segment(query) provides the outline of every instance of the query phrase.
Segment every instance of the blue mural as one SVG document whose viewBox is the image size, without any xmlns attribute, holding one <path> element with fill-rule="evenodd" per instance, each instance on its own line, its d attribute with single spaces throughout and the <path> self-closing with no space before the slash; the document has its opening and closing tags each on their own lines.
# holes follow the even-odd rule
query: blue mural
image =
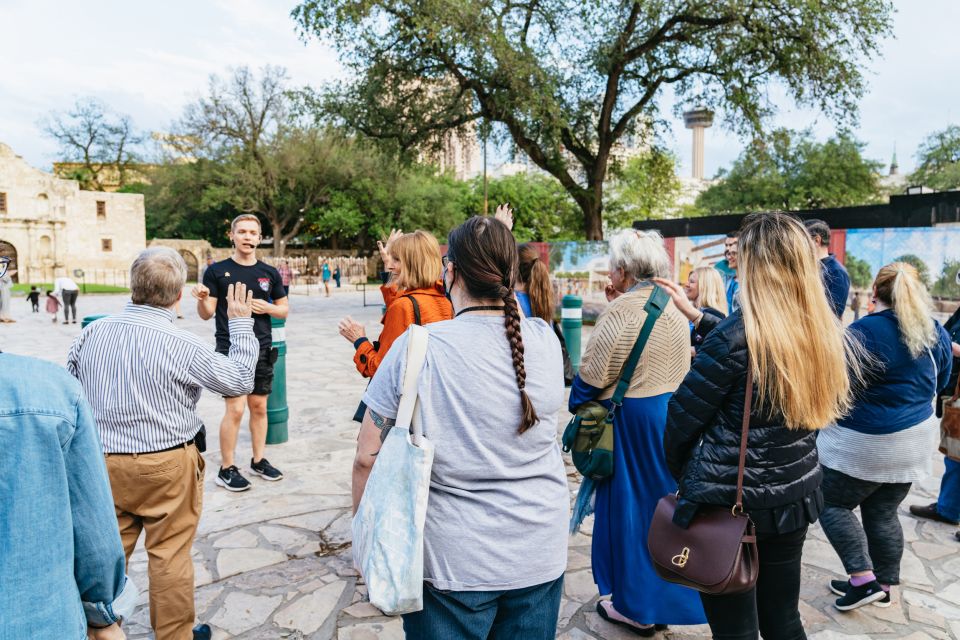
<svg viewBox="0 0 960 640">
<path fill-rule="evenodd" d="M 881 267 L 905 256 L 914 256 L 926 269 L 926 280 L 934 295 L 952 297 L 957 295 L 955 279 L 957 271 L 960 267 L 960 228 L 923 228 L 852 229 L 846 232 L 846 259 L 849 268 L 851 261 L 864 261 L 868 265 L 872 279 Z M 912 258 L 907 261 L 915 262 Z"/>
</svg>

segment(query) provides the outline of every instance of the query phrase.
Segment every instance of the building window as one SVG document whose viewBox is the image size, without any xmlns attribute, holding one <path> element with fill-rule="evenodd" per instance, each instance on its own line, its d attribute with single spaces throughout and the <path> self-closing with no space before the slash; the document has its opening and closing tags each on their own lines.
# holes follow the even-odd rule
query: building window
<svg viewBox="0 0 960 640">
<path fill-rule="evenodd" d="M 0 192 L 0 213 L 7 213 L 7 194 L 4 192 Z"/>
<path fill-rule="evenodd" d="M 97 200 L 96 205 L 97 217 L 98 221 L 106 221 L 106 202 L 101 200 Z"/>
<path fill-rule="evenodd" d="M 103 252 L 112 252 L 112 239 L 102 239 L 101 242 Z"/>
</svg>

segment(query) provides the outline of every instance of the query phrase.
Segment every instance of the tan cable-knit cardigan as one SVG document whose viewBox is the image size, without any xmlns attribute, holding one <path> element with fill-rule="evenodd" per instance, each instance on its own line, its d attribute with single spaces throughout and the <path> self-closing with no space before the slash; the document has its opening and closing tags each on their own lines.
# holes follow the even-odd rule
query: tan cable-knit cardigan
<svg viewBox="0 0 960 640">
<path fill-rule="evenodd" d="M 646 318 L 644 306 L 653 289 L 646 287 L 617 298 L 600 314 L 586 348 L 579 373 L 582 380 L 592 386 L 605 389 L 600 399 L 610 398 L 621 371 Z M 671 301 L 655 324 L 633 376 L 626 397 L 639 398 L 675 392 L 691 367 L 689 322 Z"/>
</svg>

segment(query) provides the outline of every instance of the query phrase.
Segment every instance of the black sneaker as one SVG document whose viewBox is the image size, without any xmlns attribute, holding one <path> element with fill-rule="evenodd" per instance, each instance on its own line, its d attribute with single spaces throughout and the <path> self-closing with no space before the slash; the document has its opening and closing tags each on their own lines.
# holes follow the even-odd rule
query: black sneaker
<svg viewBox="0 0 960 640">
<path fill-rule="evenodd" d="M 284 477 L 282 473 L 268 462 L 266 458 L 262 458 L 259 462 L 255 462 L 251 458 L 251 470 L 255 473 L 259 475 L 264 479 L 270 481 L 276 481 L 280 480 Z"/>
<path fill-rule="evenodd" d="M 851 586 L 848 580 L 831 580 L 829 587 L 832 592 L 838 595 L 843 596 L 847 594 Z M 885 595 L 882 599 L 872 602 L 874 606 L 885 608 L 891 606 L 892 602 L 889 591 L 885 591 Z"/>
<path fill-rule="evenodd" d="M 887 595 L 878 582 L 874 580 L 866 584 L 859 586 L 850 585 L 845 595 L 835 601 L 835 606 L 838 610 L 847 611 L 881 600 Z"/>
<path fill-rule="evenodd" d="M 251 485 L 249 481 L 241 475 L 236 465 L 232 465 L 225 469 L 221 467 L 215 481 L 216 484 L 232 492 L 242 492 L 250 489 Z"/>
</svg>

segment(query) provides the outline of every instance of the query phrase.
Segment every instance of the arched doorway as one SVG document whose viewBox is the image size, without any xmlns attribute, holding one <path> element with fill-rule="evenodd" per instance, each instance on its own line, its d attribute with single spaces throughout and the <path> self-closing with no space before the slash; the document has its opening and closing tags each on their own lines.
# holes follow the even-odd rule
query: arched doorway
<svg viewBox="0 0 960 640">
<path fill-rule="evenodd" d="M 17 250 L 11 243 L 1 240 L 0 241 L 0 256 L 9 257 L 11 260 L 8 266 L 8 271 L 12 271 L 16 270 L 19 271 L 17 264 Z M 19 273 L 17 273 L 12 276 L 13 283 L 19 283 Z"/>
<path fill-rule="evenodd" d="M 196 256 L 190 251 L 183 249 L 179 250 L 179 252 L 186 264 L 187 268 L 187 281 L 192 282 L 196 282 L 198 279 L 198 262 Z"/>
</svg>

